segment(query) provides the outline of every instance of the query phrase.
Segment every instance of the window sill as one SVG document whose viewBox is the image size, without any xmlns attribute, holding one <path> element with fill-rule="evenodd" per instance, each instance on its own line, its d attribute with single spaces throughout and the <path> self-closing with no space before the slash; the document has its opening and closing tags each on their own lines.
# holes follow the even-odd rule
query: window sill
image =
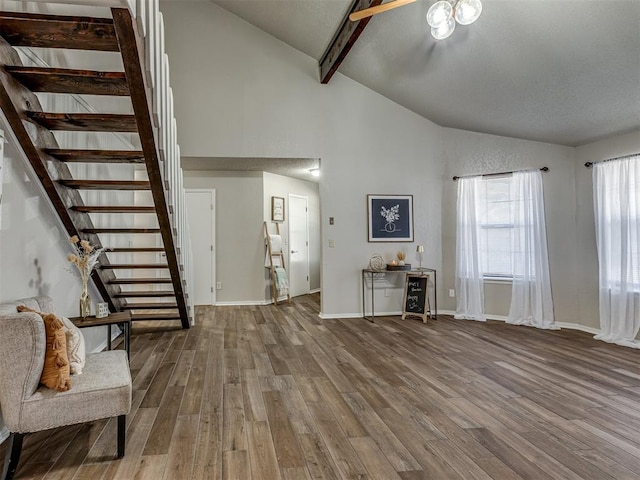
<svg viewBox="0 0 640 480">
<path fill-rule="evenodd" d="M 494 277 L 484 277 L 484 280 L 483 278 L 485 284 L 499 284 L 508 285 L 512 284 L 512 279 L 510 278 Z"/>
</svg>

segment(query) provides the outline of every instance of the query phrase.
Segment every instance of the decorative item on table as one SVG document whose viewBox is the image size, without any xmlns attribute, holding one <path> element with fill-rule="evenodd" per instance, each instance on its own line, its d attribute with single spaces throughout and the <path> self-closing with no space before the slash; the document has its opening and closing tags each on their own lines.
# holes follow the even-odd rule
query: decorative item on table
<svg viewBox="0 0 640 480">
<path fill-rule="evenodd" d="M 92 271 L 98 264 L 98 258 L 104 248 L 97 248 L 93 246 L 86 240 L 81 240 L 75 235 L 69 239 L 74 249 L 74 253 L 69 254 L 67 258 L 69 262 L 75 265 L 80 275 L 82 283 L 82 289 L 79 302 L 79 310 L 80 316 L 84 319 L 91 314 L 91 300 L 88 291 L 88 281 Z"/>
<path fill-rule="evenodd" d="M 368 268 L 371 270 L 379 271 L 383 271 L 384 270 L 386 265 L 384 260 L 382 256 L 377 253 L 375 253 L 371 255 L 369 262 Z"/>
<path fill-rule="evenodd" d="M 387 270 L 392 271 L 407 271 L 411 269 L 411 265 L 404 262 L 405 256 L 405 252 L 399 251 L 396 256 L 397 256 L 398 260 L 394 259 L 390 261 L 387 265 Z"/>
<path fill-rule="evenodd" d="M 422 245 L 417 245 L 416 249 L 417 255 L 419 259 L 419 270 L 422 270 L 422 263 L 424 251 L 424 246 Z"/>
<path fill-rule="evenodd" d="M 109 312 L 108 303 L 104 302 L 97 302 L 96 304 L 95 317 L 98 318 L 104 318 L 108 316 Z"/>
</svg>

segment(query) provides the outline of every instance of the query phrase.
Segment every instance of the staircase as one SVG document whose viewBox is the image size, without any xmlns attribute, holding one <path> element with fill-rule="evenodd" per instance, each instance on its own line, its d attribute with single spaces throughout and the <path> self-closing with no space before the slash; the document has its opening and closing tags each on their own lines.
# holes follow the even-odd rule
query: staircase
<svg viewBox="0 0 640 480">
<path fill-rule="evenodd" d="M 0 107 L 40 181 L 69 236 L 76 235 L 106 249 L 99 259 L 100 266 L 92 275 L 92 279 L 112 312 L 127 310 L 132 311 L 132 320 L 157 320 L 180 321 L 183 328 L 189 328 L 191 315 L 186 290 L 185 266 L 190 262 L 180 243 L 185 224 L 180 205 L 181 181 L 172 181 L 178 168 L 169 161 L 180 153 L 168 140 L 175 139 L 175 130 L 163 128 L 158 122 L 167 116 L 154 107 L 149 71 L 145 69 L 145 52 L 135 19 L 127 8 L 111 8 L 112 18 L 72 17 L 30 13 L 0 12 Z M 24 65 L 16 48 L 68 49 L 119 53 L 124 67 L 122 73 Z M 71 112 L 43 111 L 37 94 L 113 96 L 130 98 L 133 113 Z M 139 149 L 109 150 L 90 148 L 61 148 L 53 132 L 112 132 L 137 134 Z M 115 170 L 117 165 L 129 165 L 146 179 L 73 178 L 79 164 L 99 164 Z M 86 199 L 112 198 L 120 194 L 91 195 L 86 192 L 120 192 L 131 204 L 104 201 L 87 203 Z M 104 214 L 123 221 L 121 225 L 103 227 L 100 218 Z M 141 217 L 148 218 L 157 218 L 153 226 L 133 227 Z M 149 203 L 142 204 L 138 201 L 140 193 L 145 193 Z"/>
</svg>

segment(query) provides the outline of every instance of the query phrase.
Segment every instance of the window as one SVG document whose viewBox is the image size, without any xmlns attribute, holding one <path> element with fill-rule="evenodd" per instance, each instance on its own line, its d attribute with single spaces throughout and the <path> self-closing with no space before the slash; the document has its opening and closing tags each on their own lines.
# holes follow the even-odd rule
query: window
<svg viewBox="0 0 640 480">
<path fill-rule="evenodd" d="M 502 279 L 511 279 L 513 275 L 513 258 L 516 230 L 515 220 L 516 210 L 521 206 L 523 199 L 517 197 L 513 176 L 483 178 L 481 183 L 479 209 L 479 224 L 480 228 L 479 249 L 478 253 L 481 267 L 484 277 Z"/>
<path fill-rule="evenodd" d="M 602 163 L 596 167 L 598 180 L 595 193 L 597 202 L 596 213 L 598 217 L 599 228 L 598 232 L 602 247 L 606 247 L 602 255 L 604 262 L 600 266 L 605 276 L 609 288 L 621 288 L 621 285 L 626 285 L 625 289 L 637 292 L 640 291 L 640 157 L 635 157 Z"/>
</svg>

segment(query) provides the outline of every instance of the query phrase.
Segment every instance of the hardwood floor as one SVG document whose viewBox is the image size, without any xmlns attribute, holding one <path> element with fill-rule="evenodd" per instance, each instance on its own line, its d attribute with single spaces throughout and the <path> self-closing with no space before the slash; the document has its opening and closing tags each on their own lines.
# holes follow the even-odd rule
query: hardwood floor
<svg viewBox="0 0 640 480">
<path fill-rule="evenodd" d="M 454 320 L 446 315 L 428 323 L 391 317 L 380 318 L 373 324 L 361 319 L 319 320 L 317 296 L 306 296 L 282 306 L 199 308 L 195 328 L 185 330 L 134 326 L 132 339 L 133 409 L 128 418 L 127 454 L 122 460 L 115 460 L 115 421 L 103 421 L 28 435 L 17 479 L 78 480 L 355 479 L 407 480 L 426 479 L 640 479 L 640 352 L 595 341 L 588 334 L 571 331 L 544 331 L 495 322 L 481 323 Z"/>
</svg>

